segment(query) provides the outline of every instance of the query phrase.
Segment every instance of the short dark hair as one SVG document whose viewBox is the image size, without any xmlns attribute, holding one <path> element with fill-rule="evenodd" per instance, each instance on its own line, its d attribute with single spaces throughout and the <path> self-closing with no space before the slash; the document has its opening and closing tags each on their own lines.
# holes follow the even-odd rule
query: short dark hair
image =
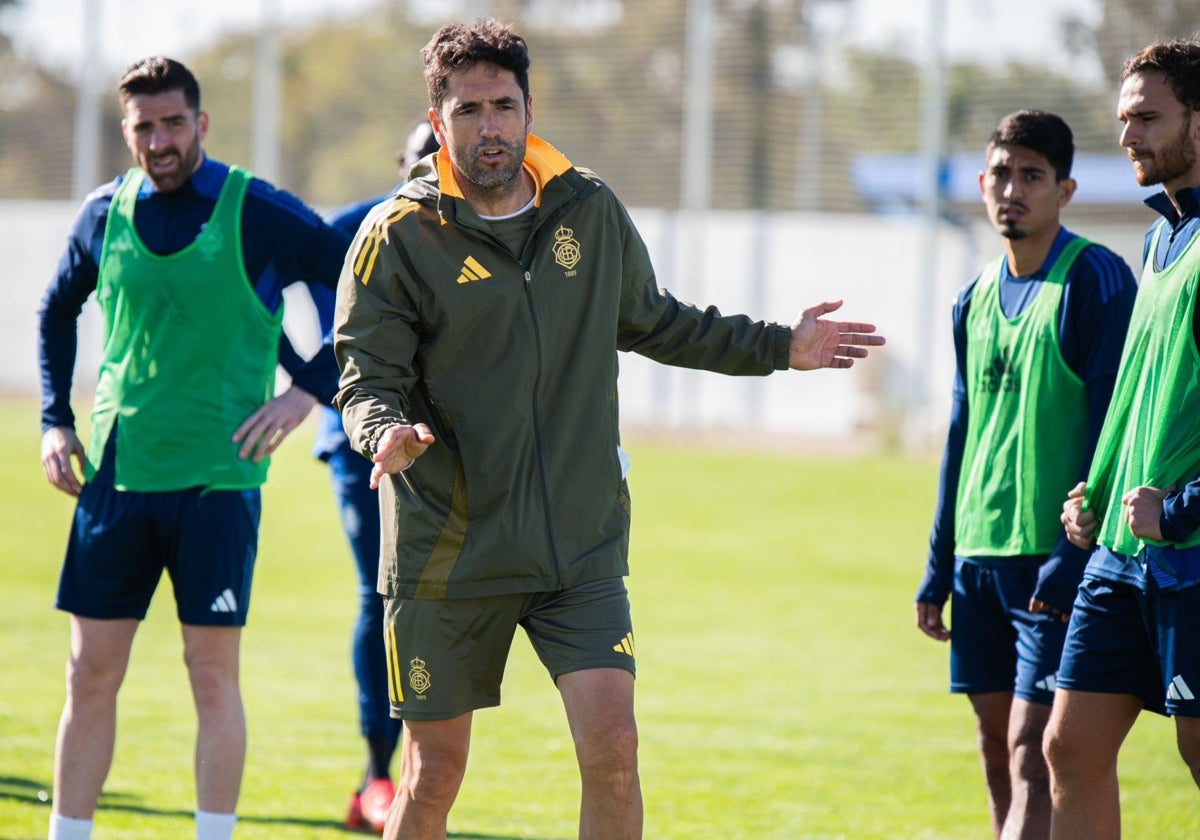
<svg viewBox="0 0 1200 840">
<path fill-rule="evenodd" d="M 126 69 L 118 83 L 119 98 L 123 106 L 132 97 L 138 95 L 155 95 L 178 90 L 183 92 L 186 104 L 195 111 L 200 111 L 200 92 L 198 83 L 190 70 L 180 62 L 164 56 L 152 56 L 135 62 Z"/>
<path fill-rule="evenodd" d="M 1043 155 L 1054 169 L 1056 181 L 1060 182 L 1070 177 L 1074 154 L 1073 134 L 1066 122 L 1059 115 L 1036 109 L 1026 109 L 1009 114 L 1002 118 L 988 140 L 987 148 L 988 154 L 995 146 L 1021 146 Z"/>
<path fill-rule="evenodd" d="M 1188 109 L 1194 111 L 1200 110 L 1200 41 L 1193 39 L 1175 39 L 1154 42 L 1135 55 L 1127 59 L 1122 66 L 1120 80 L 1124 83 L 1130 76 L 1153 72 L 1161 73 L 1177 99 Z"/>
<path fill-rule="evenodd" d="M 528 73 L 530 62 L 526 40 L 510 25 L 503 25 L 493 19 L 478 19 L 470 24 L 457 23 L 445 25 L 436 32 L 420 52 L 425 66 L 424 74 L 428 89 L 431 106 L 436 110 L 440 110 L 448 88 L 448 79 L 451 74 L 469 69 L 480 63 L 492 64 L 513 73 L 525 99 L 529 97 Z"/>
</svg>

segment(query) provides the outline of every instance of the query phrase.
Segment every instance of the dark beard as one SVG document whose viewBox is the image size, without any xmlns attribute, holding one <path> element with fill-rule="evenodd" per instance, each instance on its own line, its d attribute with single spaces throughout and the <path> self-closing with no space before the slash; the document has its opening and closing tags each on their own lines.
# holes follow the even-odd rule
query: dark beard
<svg viewBox="0 0 1200 840">
<path fill-rule="evenodd" d="M 171 192 L 183 186 L 197 167 L 201 158 L 202 150 L 198 129 L 187 154 L 180 153 L 178 149 L 174 149 L 174 153 L 179 159 L 180 165 L 176 172 L 164 179 L 157 178 L 152 174 L 150 166 L 153 160 L 147 159 L 145 171 L 147 176 L 159 192 Z"/>
<path fill-rule="evenodd" d="M 486 145 L 503 147 L 509 154 L 511 162 L 508 166 L 500 169 L 482 167 L 474 156 L 464 161 L 454 161 L 460 172 L 470 184 L 472 189 L 482 195 L 503 196 L 519 187 L 525 153 L 525 143 L 490 143 Z"/>
<path fill-rule="evenodd" d="M 1197 156 L 1195 147 L 1190 140 L 1190 120 L 1185 118 L 1185 123 L 1175 141 L 1155 154 L 1149 161 L 1154 165 L 1153 171 L 1147 171 L 1144 165 L 1141 171 L 1135 170 L 1135 175 L 1140 186 L 1150 186 L 1173 180 L 1189 172 L 1195 165 Z"/>
</svg>

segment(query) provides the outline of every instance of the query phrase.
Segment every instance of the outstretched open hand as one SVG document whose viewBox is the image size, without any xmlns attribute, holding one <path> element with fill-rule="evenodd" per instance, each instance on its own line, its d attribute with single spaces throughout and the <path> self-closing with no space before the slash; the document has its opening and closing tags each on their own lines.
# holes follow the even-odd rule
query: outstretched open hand
<svg viewBox="0 0 1200 840">
<path fill-rule="evenodd" d="M 425 423 L 418 423 L 413 425 L 397 425 L 386 428 L 375 447 L 375 453 L 372 459 L 374 463 L 369 483 L 370 489 L 377 489 L 383 476 L 389 474 L 401 474 L 437 440 Z"/>
<path fill-rule="evenodd" d="M 874 334 L 877 328 L 874 324 L 862 322 L 848 322 L 824 320 L 821 316 L 838 310 L 842 305 L 842 300 L 818 304 L 803 311 L 797 321 L 793 324 L 789 354 L 789 368 L 799 370 L 811 370 L 821 368 L 850 368 L 856 358 L 865 358 L 868 354 L 868 347 L 884 345 L 886 340 L 883 336 Z"/>
</svg>

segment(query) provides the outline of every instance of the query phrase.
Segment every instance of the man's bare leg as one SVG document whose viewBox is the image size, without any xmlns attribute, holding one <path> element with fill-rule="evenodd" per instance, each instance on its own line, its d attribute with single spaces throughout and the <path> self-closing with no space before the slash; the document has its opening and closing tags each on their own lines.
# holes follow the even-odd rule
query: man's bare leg
<svg viewBox="0 0 1200 840">
<path fill-rule="evenodd" d="M 112 763 L 116 731 L 116 698 L 128 665 L 131 647 L 139 622 L 135 619 L 98 620 L 71 615 L 71 647 L 67 670 L 67 694 L 56 738 L 53 813 L 75 819 L 92 819 L 104 783 Z"/>
<path fill-rule="evenodd" d="M 239 680 L 239 652 L 241 628 L 183 625 L 184 653 L 198 718 L 195 758 L 197 809 L 216 814 L 233 814 L 236 810 L 245 763 L 247 732 Z"/>
<path fill-rule="evenodd" d="M 1011 776 L 1011 757 L 1009 751 L 1009 734 L 1013 692 L 992 692 L 968 695 L 976 718 L 977 740 L 988 797 L 993 836 L 1000 838 L 1010 808 L 1012 799 Z"/>
<path fill-rule="evenodd" d="M 428 721 L 404 721 L 401 768 L 396 794 L 388 814 L 383 835 L 386 840 L 446 840 L 448 817 L 465 776 L 473 715 L 468 713 L 448 720 Z"/>
<path fill-rule="evenodd" d="M 1001 834 L 1002 840 L 1040 840 L 1048 836 L 1051 816 L 1049 772 L 1042 748 L 1044 732 L 1051 713 L 1051 706 L 1014 698 L 1010 714 L 1009 741 L 1011 801 Z"/>
<path fill-rule="evenodd" d="M 622 669 L 602 668 L 575 672 L 558 677 L 557 684 L 564 702 L 580 768 L 582 787 L 579 840 L 635 840 L 642 837 L 643 809 L 637 760 L 638 738 L 634 714 L 634 676 Z"/>
<path fill-rule="evenodd" d="M 1200 718 L 1176 716 L 1177 744 L 1182 758 L 1188 766 L 1195 783 L 1200 787 Z"/>
<path fill-rule="evenodd" d="M 1143 706 L 1141 700 L 1131 695 L 1064 690 L 1059 688 L 1044 738 L 1044 748 L 1051 775 L 1052 817 L 1051 840 L 1117 840 L 1120 836 L 1120 811 L 1117 759 L 1120 748 Z"/>
</svg>

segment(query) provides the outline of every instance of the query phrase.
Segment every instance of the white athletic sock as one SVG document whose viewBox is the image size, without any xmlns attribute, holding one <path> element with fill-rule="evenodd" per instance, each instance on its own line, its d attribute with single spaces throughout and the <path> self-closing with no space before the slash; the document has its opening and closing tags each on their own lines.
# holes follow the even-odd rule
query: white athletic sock
<svg viewBox="0 0 1200 840">
<path fill-rule="evenodd" d="M 236 814 L 219 814 L 197 810 L 195 814 L 196 826 L 196 840 L 231 840 L 237 819 Z"/>
<path fill-rule="evenodd" d="M 50 819 L 48 835 L 48 840 L 90 840 L 94 821 L 90 819 L 85 820 L 65 817 L 52 812 Z"/>
</svg>

